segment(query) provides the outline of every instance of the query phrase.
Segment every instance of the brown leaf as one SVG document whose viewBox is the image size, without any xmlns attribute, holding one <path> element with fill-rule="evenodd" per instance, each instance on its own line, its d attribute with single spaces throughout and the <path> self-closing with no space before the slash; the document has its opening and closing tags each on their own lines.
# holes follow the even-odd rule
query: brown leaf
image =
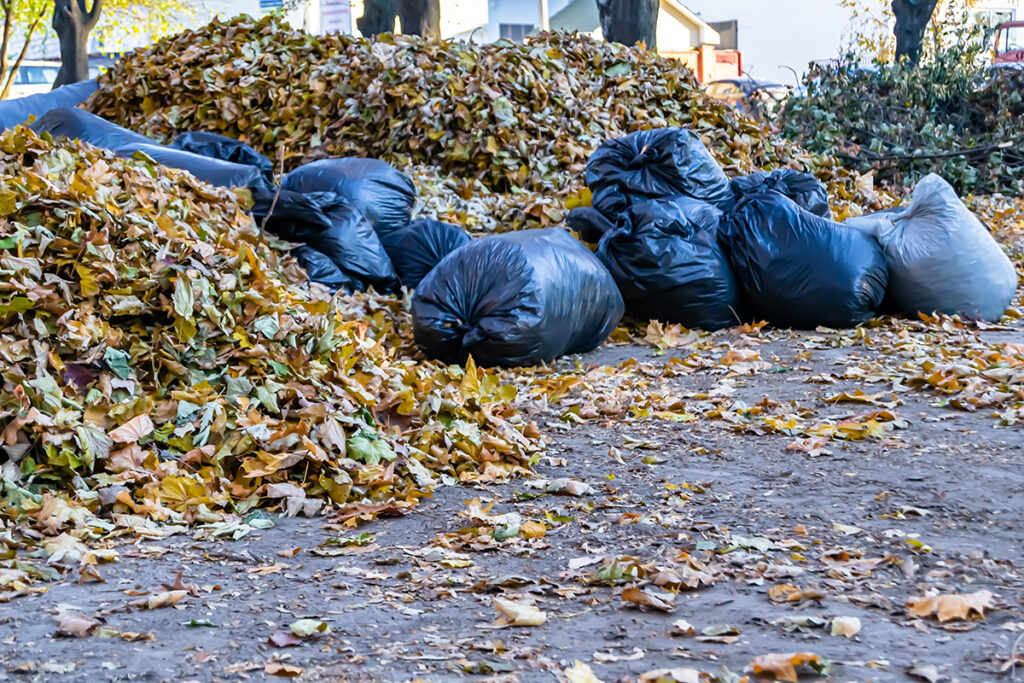
<svg viewBox="0 0 1024 683">
<path fill-rule="evenodd" d="M 162 584 L 161 588 L 168 591 L 185 591 L 195 597 L 199 597 L 199 586 L 196 584 L 184 584 L 182 581 L 183 572 L 178 571 L 173 582 L 169 584 Z"/>
<path fill-rule="evenodd" d="M 279 662 L 271 662 L 266 664 L 264 670 L 269 675 L 284 677 L 295 677 L 299 676 L 304 672 L 302 667 L 290 665 Z"/>
<path fill-rule="evenodd" d="M 659 595 L 635 587 L 631 587 L 623 591 L 621 596 L 623 601 L 632 603 L 642 607 L 650 607 L 665 612 L 673 612 L 675 609 L 675 596 L 669 593 L 662 593 Z"/>
<path fill-rule="evenodd" d="M 339 508 L 331 517 L 331 521 L 335 523 L 343 523 L 350 520 L 363 518 L 366 521 L 374 519 L 378 516 L 402 516 L 406 511 L 395 502 L 389 502 L 380 504 L 371 504 L 357 503 L 345 505 Z"/>
<path fill-rule="evenodd" d="M 277 628 L 268 639 L 268 644 L 278 648 L 291 647 L 302 645 L 306 641 L 290 631 L 283 631 Z"/>
<path fill-rule="evenodd" d="M 820 672 L 827 668 L 827 662 L 817 655 L 805 652 L 801 653 L 769 654 L 755 657 L 750 664 L 752 671 L 755 675 L 762 674 L 771 674 L 776 680 L 797 683 L 798 679 L 795 667 L 805 665 L 811 665 L 815 670 Z"/>
<path fill-rule="evenodd" d="M 992 601 L 994 596 L 990 591 L 980 590 L 973 593 L 964 595 L 956 594 L 943 594 L 910 601 L 906 603 L 911 617 L 918 617 L 935 615 L 940 623 L 952 620 L 965 620 L 975 617 L 984 619 L 984 608 L 994 608 Z"/>
<path fill-rule="evenodd" d="M 67 637 L 76 637 L 83 638 L 87 636 L 100 625 L 100 621 L 75 612 L 61 612 L 53 617 L 57 623 L 57 635 Z"/>
<path fill-rule="evenodd" d="M 139 441 L 150 434 L 154 431 L 154 425 L 149 415 L 142 414 L 135 417 L 109 433 L 109 437 L 115 442 L 128 444 L 135 443 Z"/>
</svg>

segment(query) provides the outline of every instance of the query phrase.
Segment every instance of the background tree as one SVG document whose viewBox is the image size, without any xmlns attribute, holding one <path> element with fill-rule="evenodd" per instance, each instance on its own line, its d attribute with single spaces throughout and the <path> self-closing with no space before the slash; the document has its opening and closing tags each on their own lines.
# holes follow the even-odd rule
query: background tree
<svg viewBox="0 0 1024 683">
<path fill-rule="evenodd" d="M 925 31 L 935 10 L 938 0 L 893 0 L 892 8 L 895 19 L 894 33 L 896 40 L 895 58 L 905 57 L 911 64 L 917 65 L 920 61 Z"/>
<path fill-rule="evenodd" d="M 605 40 L 632 46 L 638 42 L 643 42 L 648 50 L 656 50 L 656 30 L 660 0 L 596 0 L 602 29 Z"/>
<path fill-rule="evenodd" d="M 183 29 L 186 21 L 196 15 L 198 0 L 103 0 L 102 13 L 94 29 L 108 52 L 119 52 Z M 0 37 L 0 98 L 6 98 L 17 77 L 18 69 L 31 51 L 32 45 L 42 40 L 60 39 L 49 29 L 55 20 L 55 8 L 62 0 L 0 0 L 0 9 L 3 13 L 3 31 Z M 69 7 L 74 12 L 79 8 Z M 63 3 L 69 5 L 76 0 Z"/>
<path fill-rule="evenodd" d="M 86 0 L 54 0 L 53 27 L 58 36 L 61 54 L 61 67 L 53 86 L 54 88 L 88 79 L 88 40 L 89 34 L 98 22 L 102 6 L 102 0 L 93 0 L 92 8 L 86 7 Z"/>
<path fill-rule="evenodd" d="M 363 14 L 357 21 L 358 28 L 364 37 L 394 31 L 396 15 L 400 20 L 402 34 L 436 38 L 440 37 L 440 0 L 365 0 Z"/>
</svg>

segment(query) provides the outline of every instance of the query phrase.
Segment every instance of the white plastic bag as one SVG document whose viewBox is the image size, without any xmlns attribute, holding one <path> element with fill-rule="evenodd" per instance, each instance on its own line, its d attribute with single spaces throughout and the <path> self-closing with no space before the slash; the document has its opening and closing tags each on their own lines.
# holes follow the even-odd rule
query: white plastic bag
<svg viewBox="0 0 1024 683">
<path fill-rule="evenodd" d="M 848 219 L 845 225 L 876 237 L 883 249 L 889 269 L 889 292 L 904 314 L 939 312 L 990 321 L 998 320 L 1010 305 L 1017 288 L 1017 273 L 1010 260 L 979 220 L 961 201 L 952 187 L 940 176 L 932 174 L 918 182 L 910 203 L 892 210 Z"/>
</svg>

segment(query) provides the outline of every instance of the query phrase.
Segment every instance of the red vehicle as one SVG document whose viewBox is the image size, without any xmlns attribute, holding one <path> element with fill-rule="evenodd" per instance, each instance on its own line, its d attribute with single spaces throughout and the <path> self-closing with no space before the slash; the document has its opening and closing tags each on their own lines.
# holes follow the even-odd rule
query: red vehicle
<svg viewBox="0 0 1024 683">
<path fill-rule="evenodd" d="M 1024 21 L 1014 21 L 1001 24 L 997 29 L 993 59 L 993 64 L 997 65 L 1004 64 L 1024 64 Z"/>
</svg>

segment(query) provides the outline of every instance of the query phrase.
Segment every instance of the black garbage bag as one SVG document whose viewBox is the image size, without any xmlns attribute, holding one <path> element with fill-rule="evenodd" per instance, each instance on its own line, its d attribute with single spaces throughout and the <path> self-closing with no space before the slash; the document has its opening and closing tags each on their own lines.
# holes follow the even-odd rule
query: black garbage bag
<svg viewBox="0 0 1024 683">
<path fill-rule="evenodd" d="M 396 270 L 402 285 L 410 289 L 415 289 L 423 278 L 442 260 L 450 253 L 467 243 L 472 239 L 466 231 L 457 226 L 429 219 L 419 219 L 403 227 L 381 236 L 381 241 Z"/>
<path fill-rule="evenodd" d="M 732 179 L 730 187 L 736 201 L 747 195 L 762 191 L 776 191 L 790 198 L 800 207 L 814 214 L 828 219 L 832 217 L 826 186 L 813 176 L 791 169 L 780 169 L 769 172 L 756 172 L 752 174 Z"/>
<path fill-rule="evenodd" d="M 624 299 L 627 313 L 635 317 L 682 324 L 687 327 L 713 330 L 739 325 L 737 285 L 729 264 L 718 242 L 718 228 L 722 213 L 708 203 L 681 196 L 672 199 L 654 200 L 632 205 L 620 218 L 616 226 L 601 239 L 597 254 L 615 280 Z"/>
<path fill-rule="evenodd" d="M 741 295 L 755 316 L 781 327 L 812 329 L 820 325 L 835 328 L 851 327 L 870 319 L 879 308 L 886 290 L 888 273 L 884 257 L 877 241 L 855 230 L 812 214 L 781 194 L 766 192 L 745 196 L 723 222 L 720 239 L 741 289 Z"/>
<path fill-rule="evenodd" d="M 281 184 L 283 189 L 299 192 L 334 192 L 345 198 L 368 218 L 375 231 L 382 235 L 407 225 L 411 219 L 411 212 L 415 202 L 416 192 L 412 180 L 383 161 L 363 158 L 339 158 L 315 161 L 300 167 L 285 176 Z"/>
<path fill-rule="evenodd" d="M 134 157 L 141 152 L 161 165 L 187 171 L 200 180 L 216 186 L 233 188 L 237 187 L 269 189 L 270 185 L 258 167 L 233 163 L 149 142 L 147 143 L 131 143 L 120 146 L 114 149 L 115 154 L 124 157 Z"/>
<path fill-rule="evenodd" d="M 271 187 L 274 183 L 274 167 L 272 161 L 244 142 L 215 133 L 199 131 L 185 133 L 178 136 L 169 146 L 173 148 L 233 163 L 252 166 L 258 168 Z"/>
<path fill-rule="evenodd" d="M 333 291 L 342 289 L 348 292 L 359 290 L 358 284 L 353 278 L 347 275 L 325 254 L 307 245 L 301 245 L 291 249 L 291 255 L 295 257 L 306 272 L 309 280 L 325 285 Z"/>
<path fill-rule="evenodd" d="M 501 234 L 475 239 L 450 254 L 423 279 L 413 296 L 412 309 L 415 340 L 427 356 L 447 362 L 464 362 L 470 354 L 483 366 L 529 366 L 550 361 L 562 355 L 590 351 L 604 341 L 620 321 L 624 308 L 621 296 L 607 270 L 587 248 L 563 229 L 547 228 Z"/>
<path fill-rule="evenodd" d="M 694 131 L 675 127 L 634 132 L 621 138 L 606 140 L 591 156 L 587 164 L 586 181 L 594 197 L 593 205 L 610 219 L 633 203 L 681 195 L 708 202 L 723 210 L 729 208 L 733 202 L 728 179 L 699 136 Z"/>
<path fill-rule="evenodd" d="M 77 139 L 105 149 L 114 150 L 123 146 L 145 144 L 157 144 L 149 138 L 117 125 L 91 113 L 74 107 L 60 107 L 49 111 L 28 126 L 37 133 L 47 132 L 56 137 L 63 135 L 73 139 Z"/>
<path fill-rule="evenodd" d="M 332 192 L 301 193 L 282 190 L 274 205 L 274 192 L 263 190 L 253 192 L 254 204 L 252 212 L 258 225 L 266 218 L 268 231 L 287 241 L 307 245 L 327 256 L 352 282 L 352 289 L 361 291 L 372 285 L 379 292 L 395 291 L 398 287 L 398 279 L 391 262 L 380 241 L 366 217 L 343 198 Z M 274 207 L 270 214 L 271 203 Z"/>
<path fill-rule="evenodd" d="M 26 122 L 31 117 L 39 118 L 55 108 L 75 107 L 90 97 L 99 88 L 96 79 L 65 85 L 46 93 L 41 93 L 24 97 L 0 101 L 0 126 L 5 130 Z"/>
<path fill-rule="evenodd" d="M 614 229 L 614 223 L 607 218 L 598 209 L 591 207 L 580 207 L 570 211 L 566 219 L 567 225 L 573 230 L 578 233 L 583 241 L 591 243 L 598 243 L 602 236 Z"/>
</svg>

